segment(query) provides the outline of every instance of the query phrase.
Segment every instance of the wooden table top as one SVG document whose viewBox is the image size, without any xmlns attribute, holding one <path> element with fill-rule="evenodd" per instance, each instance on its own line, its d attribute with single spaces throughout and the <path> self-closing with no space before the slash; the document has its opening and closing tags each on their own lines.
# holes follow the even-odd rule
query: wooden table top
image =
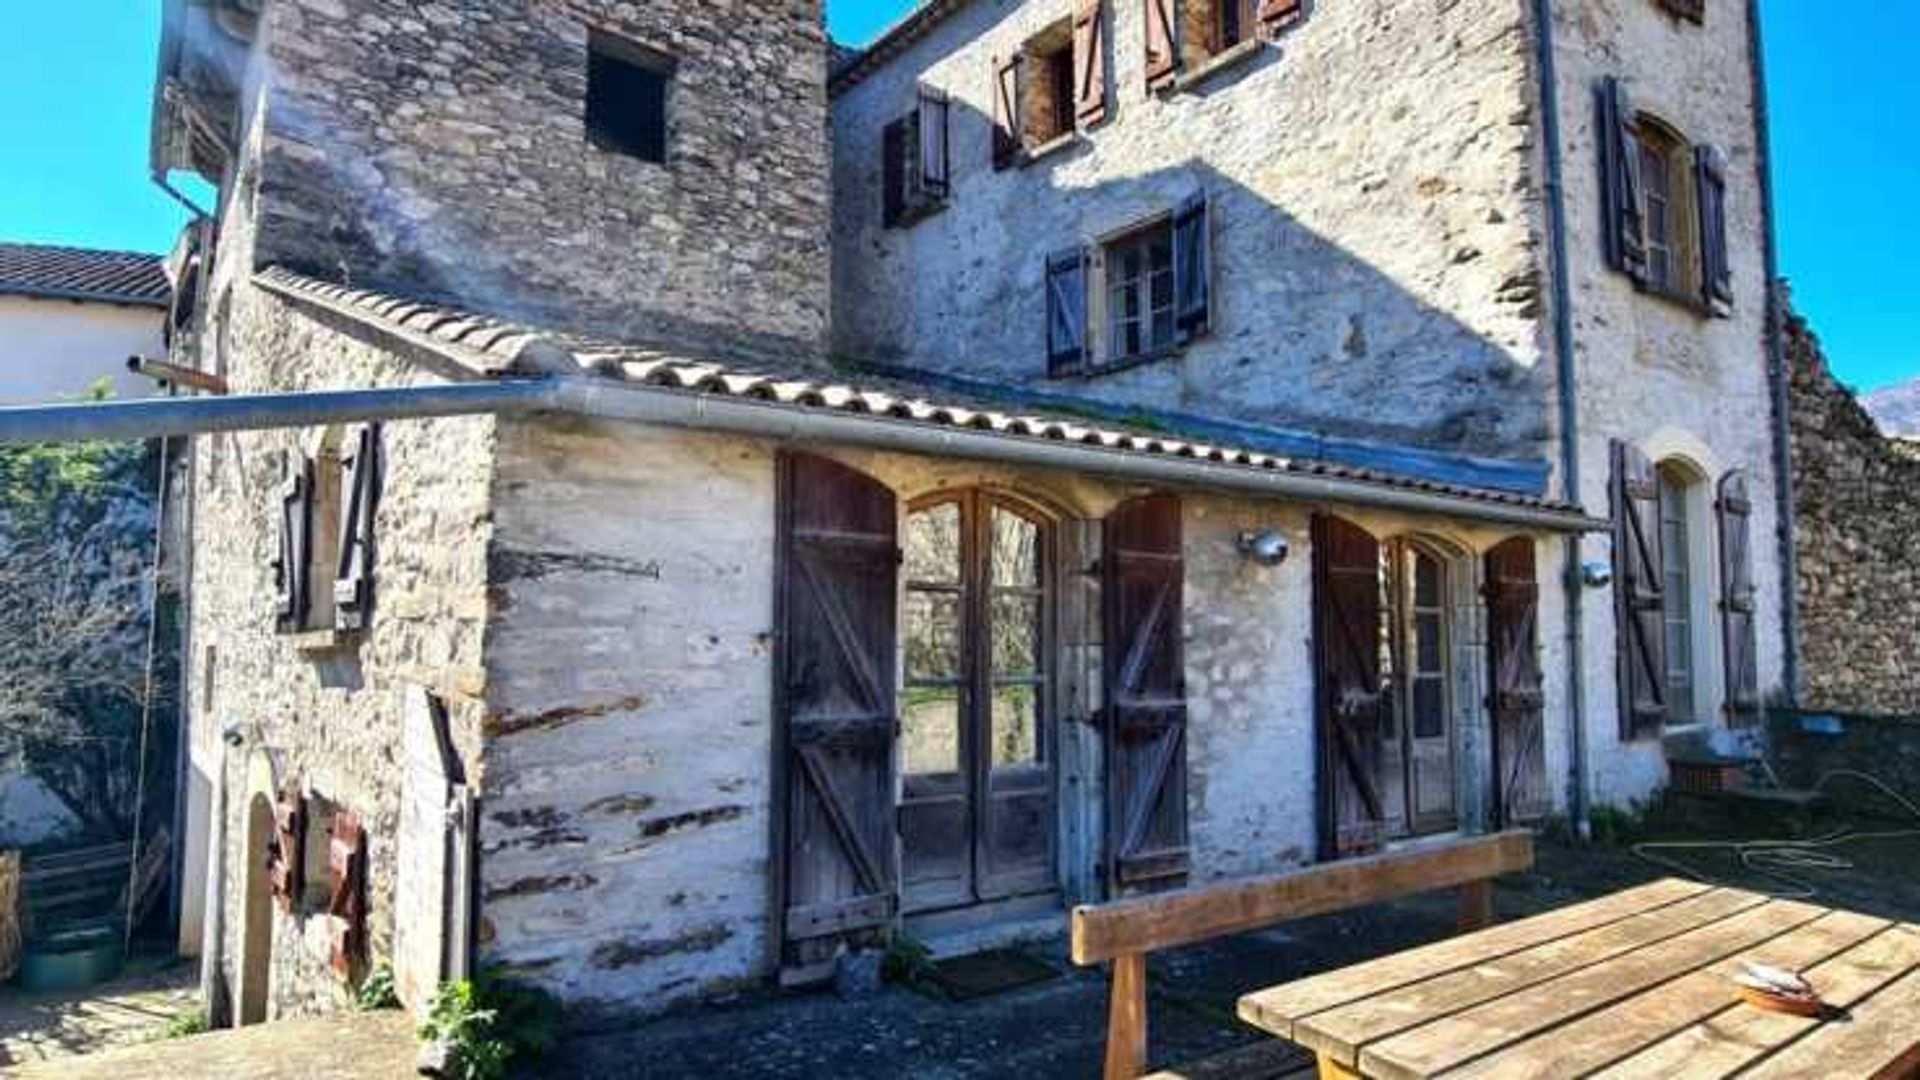
<svg viewBox="0 0 1920 1080">
<path fill-rule="evenodd" d="M 1437 1077 L 1763 1077 L 1920 1077 L 1920 926 L 1683 880 L 1666 879 L 1584 903 L 1250 994 L 1238 1002 L 1242 1020 L 1320 1054 L 1322 1076 L 1358 1075 L 1379 1080 Z M 1819 1021 L 1761 1010 L 1739 1000 L 1732 978 L 1743 958 L 1802 973 L 1839 1017 Z"/>
</svg>

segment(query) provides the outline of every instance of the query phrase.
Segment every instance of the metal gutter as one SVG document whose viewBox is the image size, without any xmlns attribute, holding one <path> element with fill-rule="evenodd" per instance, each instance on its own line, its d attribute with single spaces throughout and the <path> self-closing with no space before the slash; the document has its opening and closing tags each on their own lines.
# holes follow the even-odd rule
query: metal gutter
<svg viewBox="0 0 1920 1080">
<path fill-rule="evenodd" d="M 1537 59 L 1546 177 L 1547 235 L 1549 251 L 1560 432 L 1562 500 L 1578 506 L 1581 501 L 1576 359 L 1567 245 L 1568 233 L 1551 0 L 1535 0 Z M 1589 769 L 1587 759 L 1583 595 L 1585 587 L 1581 571 L 1581 536 L 1577 532 L 1564 539 L 1563 578 L 1565 597 L 1570 739 L 1568 790 L 1569 815 L 1581 836 L 1587 834 Z"/>
<path fill-rule="evenodd" d="M 0 409 L 0 445 L 98 439 L 133 439 L 222 431 L 298 427 L 379 419 L 492 414 L 558 413 L 800 442 L 815 442 L 1078 471 L 1129 482 L 1220 489 L 1264 497 L 1370 506 L 1531 529 L 1574 532 L 1605 528 L 1608 524 L 1571 509 L 1508 500 L 1486 499 L 1350 478 L 1143 453 L 1051 439 L 632 384 L 585 376 L 553 376 L 382 389 L 185 398 Z"/>
<path fill-rule="evenodd" d="M 1766 86 L 1760 0 L 1748 0 L 1749 41 L 1756 142 L 1756 168 L 1762 203 L 1768 365 L 1773 414 L 1775 491 L 1779 520 L 1776 531 L 1782 566 L 1781 598 L 1783 649 L 1783 681 L 1789 701 L 1796 706 L 1801 698 L 1798 648 L 1797 557 L 1794 535 L 1796 501 L 1791 446 L 1790 372 L 1784 355 L 1783 336 L 1784 313 L 1779 285 L 1777 240 L 1771 167 L 1770 124 Z"/>
<path fill-rule="evenodd" d="M 169 304 L 168 298 L 133 295 L 75 289 L 51 288 L 28 286 L 0 286 L 0 296 L 11 296 L 37 300 L 66 301 L 81 303 L 99 303 L 117 306 L 142 307 L 165 309 Z"/>
</svg>

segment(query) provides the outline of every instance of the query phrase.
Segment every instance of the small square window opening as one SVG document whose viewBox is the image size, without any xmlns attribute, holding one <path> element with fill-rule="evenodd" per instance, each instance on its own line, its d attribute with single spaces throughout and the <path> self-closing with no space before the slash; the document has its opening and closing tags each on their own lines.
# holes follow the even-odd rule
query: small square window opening
<svg viewBox="0 0 1920 1080">
<path fill-rule="evenodd" d="M 1064 20 L 1035 36 L 1026 47 L 1026 84 L 1023 94 L 1022 142 L 1029 149 L 1045 145 L 1075 130 L 1075 85 L 1072 28 L 1070 22 Z"/>
<path fill-rule="evenodd" d="M 594 31 L 589 40 L 588 69 L 585 121 L 588 140 L 598 149 L 656 163 L 665 163 L 667 147 L 667 100 L 674 67 L 672 60 L 645 47 Z"/>
</svg>

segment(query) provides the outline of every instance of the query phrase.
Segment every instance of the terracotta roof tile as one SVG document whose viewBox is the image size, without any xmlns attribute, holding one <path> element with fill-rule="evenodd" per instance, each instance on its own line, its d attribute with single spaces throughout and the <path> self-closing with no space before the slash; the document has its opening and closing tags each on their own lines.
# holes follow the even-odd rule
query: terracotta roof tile
<svg viewBox="0 0 1920 1080">
<path fill-rule="evenodd" d="M 553 373 L 550 367 L 532 365 L 524 354 L 537 344 L 541 357 L 564 356 L 564 371 L 676 391 L 758 400 L 796 408 L 871 414 L 925 424 L 986 430 L 1013 437 L 1047 439 L 1123 451 L 1338 479 L 1488 503 L 1582 514 L 1577 506 L 1531 494 L 1450 483 L 1373 468 L 1180 438 L 1174 433 L 1149 433 L 1082 418 L 1005 411 L 998 405 L 886 375 L 860 376 L 858 387 L 849 384 L 845 373 L 823 362 L 796 361 L 787 366 L 749 365 L 675 354 L 645 345 L 626 346 L 533 329 L 450 308 L 393 309 L 404 321 L 379 314 L 385 295 L 347 290 L 276 267 L 257 274 L 255 280 L 274 293 L 316 303 L 341 314 L 464 351 L 468 366 L 485 375 Z"/>
<path fill-rule="evenodd" d="M 0 243 L 0 294 L 165 307 L 171 292 L 165 273 L 163 256 L 133 252 L 107 251 L 43 245 Z"/>
</svg>

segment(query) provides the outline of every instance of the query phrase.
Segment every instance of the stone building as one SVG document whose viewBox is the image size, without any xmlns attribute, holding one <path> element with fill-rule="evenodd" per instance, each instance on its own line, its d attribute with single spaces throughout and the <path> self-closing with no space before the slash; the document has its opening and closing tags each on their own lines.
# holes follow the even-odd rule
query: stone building
<svg viewBox="0 0 1920 1080">
<path fill-rule="evenodd" d="M 208 976 L 240 1022 L 336 1006 L 374 963 L 390 962 L 410 1003 L 478 959 L 558 991 L 581 1016 L 656 1010 L 772 979 L 804 983 L 900 931 L 949 951 L 1056 927 L 1070 902 L 1282 867 L 1643 798 L 1663 783 L 1669 741 L 1733 739 L 1786 676 L 1764 172 L 1749 12 L 1660 0 L 1411 5 L 1380 0 L 936 0 L 831 68 L 818 4 L 174 0 L 168 8 L 154 140 L 157 168 L 193 168 L 220 184 L 198 329 L 175 354 L 244 393 L 379 388 L 393 409 L 338 404 L 327 423 L 196 438 L 188 679 L 195 781 L 207 790 Z"/>
</svg>

